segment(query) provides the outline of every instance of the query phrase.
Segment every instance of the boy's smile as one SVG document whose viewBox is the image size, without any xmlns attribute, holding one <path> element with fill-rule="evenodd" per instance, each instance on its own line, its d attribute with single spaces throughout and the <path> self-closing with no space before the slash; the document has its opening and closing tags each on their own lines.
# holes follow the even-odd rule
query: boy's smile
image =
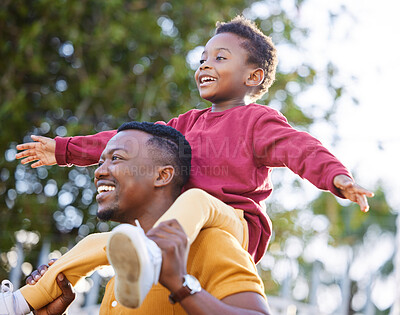
<svg viewBox="0 0 400 315">
<path fill-rule="evenodd" d="M 246 97 L 251 90 L 251 87 L 247 85 L 247 79 L 251 76 L 251 72 L 257 67 L 247 63 L 248 56 L 246 51 L 241 45 L 246 41 L 233 33 L 222 33 L 216 35 L 210 39 L 206 45 L 200 61 L 200 65 L 195 74 L 196 83 L 201 97 L 213 103 L 213 111 L 218 111 L 246 104 L 245 101 Z"/>
</svg>

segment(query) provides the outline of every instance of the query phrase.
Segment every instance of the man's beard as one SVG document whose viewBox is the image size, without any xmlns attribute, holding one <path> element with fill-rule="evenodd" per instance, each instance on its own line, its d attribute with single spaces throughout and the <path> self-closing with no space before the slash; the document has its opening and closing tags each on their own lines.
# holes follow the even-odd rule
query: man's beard
<svg viewBox="0 0 400 315">
<path fill-rule="evenodd" d="M 112 220 L 115 213 L 117 212 L 118 208 L 116 207 L 112 208 L 111 208 L 101 211 L 102 212 L 97 212 L 97 217 L 102 221 L 108 221 Z"/>
</svg>

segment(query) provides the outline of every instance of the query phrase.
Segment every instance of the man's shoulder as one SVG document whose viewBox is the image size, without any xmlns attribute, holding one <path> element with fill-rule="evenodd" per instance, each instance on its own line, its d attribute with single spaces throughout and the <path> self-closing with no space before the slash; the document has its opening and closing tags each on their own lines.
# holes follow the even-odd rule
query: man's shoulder
<svg viewBox="0 0 400 315">
<path fill-rule="evenodd" d="M 254 263 L 250 255 L 231 234 L 218 228 L 207 228 L 200 231 L 200 232 L 196 239 L 190 247 L 189 258 L 193 258 L 195 260 L 199 257 L 203 257 L 204 265 L 216 265 L 220 263 L 224 264 L 223 260 L 227 260 L 230 261 L 235 260 L 246 268 L 254 269 L 253 268 Z"/>
<path fill-rule="evenodd" d="M 253 260 L 248 252 L 242 248 L 238 241 L 233 236 L 227 232 L 217 228 L 208 228 L 202 230 L 194 242 L 191 246 L 188 259 L 187 268 L 188 273 L 194 276 L 198 279 L 205 290 L 217 298 L 221 299 L 227 296 L 241 292 L 255 292 L 263 295 L 263 286 L 262 281 L 258 274 Z"/>
</svg>

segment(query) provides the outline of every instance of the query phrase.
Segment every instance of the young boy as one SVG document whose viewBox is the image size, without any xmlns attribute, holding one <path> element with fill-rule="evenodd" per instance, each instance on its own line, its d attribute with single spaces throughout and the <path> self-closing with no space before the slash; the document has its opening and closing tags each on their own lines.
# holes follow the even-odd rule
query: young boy
<svg viewBox="0 0 400 315">
<path fill-rule="evenodd" d="M 253 23 L 241 17 L 237 17 L 228 23 L 218 23 L 215 34 L 206 45 L 195 78 L 201 97 L 211 102 L 213 106 L 204 110 L 192 110 L 166 123 L 185 135 L 193 150 L 191 178 L 184 188 L 190 193 L 190 188 L 199 188 L 217 198 L 230 207 L 243 210 L 247 224 L 249 241 L 247 249 L 257 262 L 263 257 L 271 234 L 271 223 L 262 204 L 272 191 L 270 174 L 273 167 L 287 167 L 300 176 L 308 180 L 320 189 L 328 190 L 340 197 L 349 199 L 359 204 L 362 211 L 368 211 L 367 197 L 373 197 L 372 193 L 355 184 L 348 170 L 317 140 L 307 133 L 294 130 L 279 112 L 265 106 L 253 103 L 266 92 L 274 80 L 277 62 L 276 51 L 269 37 L 265 36 Z M 36 142 L 19 145 L 17 148 L 24 151 L 18 154 L 16 158 L 25 158 L 22 163 L 38 160 L 32 167 L 55 164 L 84 166 L 97 163 L 100 155 L 109 139 L 114 135 L 116 131 L 107 131 L 90 136 L 51 139 L 43 137 L 32 136 Z M 172 206 L 167 212 L 169 218 L 176 218 L 185 227 L 182 222 L 191 220 L 193 205 L 198 202 L 187 198 L 177 207 Z M 199 206 L 197 219 L 202 218 L 202 224 L 209 212 L 203 213 L 203 206 Z M 185 197 L 185 193 L 176 200 Z M 207 197 L 203 203 L 207 205 Z M 118 274 L 118 266 L 114 266 Z"/>
</svg>

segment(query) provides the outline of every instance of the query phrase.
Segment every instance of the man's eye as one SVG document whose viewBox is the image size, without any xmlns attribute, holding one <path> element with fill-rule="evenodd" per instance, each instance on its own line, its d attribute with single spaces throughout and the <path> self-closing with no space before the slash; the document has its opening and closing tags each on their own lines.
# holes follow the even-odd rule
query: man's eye
<svg viewBox="0 0 400 315">
<path fill-rule="evenodd" d="M 98 167 L 101 167 L 102 166 L 104 162 L 103 161 L 99 161 L 101 162 L 98 162 Z"/>
<path fill-rule="evenodd" d="M 112 161 L 118 160 L 121 160 L 122 158 L 118 156 L 112 156 L 111 160 L 112 158 Z"/>
</svg>

